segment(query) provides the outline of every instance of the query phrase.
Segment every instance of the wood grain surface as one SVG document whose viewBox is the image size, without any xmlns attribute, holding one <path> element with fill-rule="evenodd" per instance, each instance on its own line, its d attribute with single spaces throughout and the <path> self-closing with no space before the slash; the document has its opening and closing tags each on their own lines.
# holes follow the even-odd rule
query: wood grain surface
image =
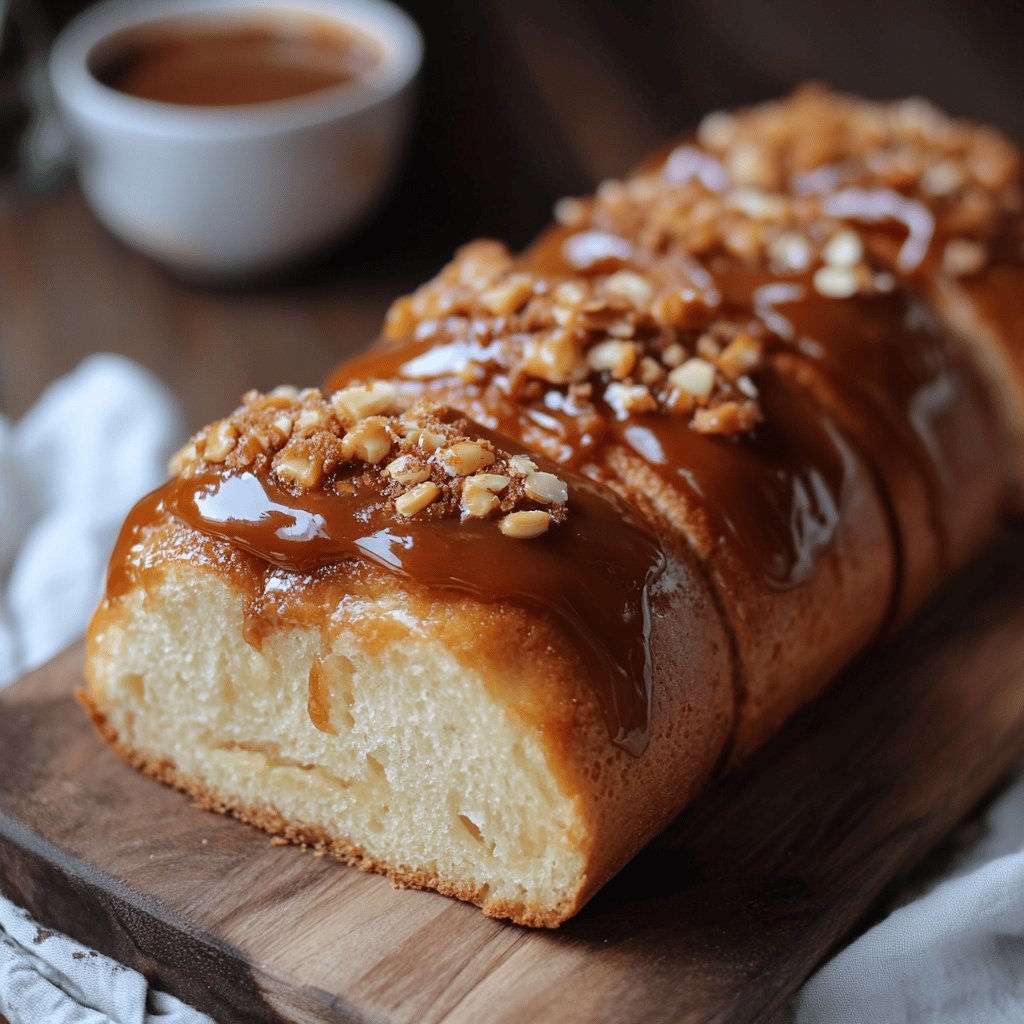
<svg viewBox="0 0 1024 1024">
<path fill-rule="evenodd" d="M 898 637 L 871 652 L 738 775 L 722 782 L 627 867 L 579 916 L 557 932 L 533 932 L 490 920 L 471 907 L 428 893 L 393 891 L 387 882 L 292 847 L 278 847 L 249 827 L 193 808 L 185 797 L 132 772 L 101 745 L 70 695 L 80 678 L 81 648 L 74 648 L 0 697 L 0 888 L 39 919 L 141 970 L 154 981 L 223 1022 L 477 1022 L 751 1022 L 764 1020 L 875 906 L 881 892 L 922 858 L 999 781 L 1024 748 L 1024 533 L 1009 532 Z"/>
</svg>

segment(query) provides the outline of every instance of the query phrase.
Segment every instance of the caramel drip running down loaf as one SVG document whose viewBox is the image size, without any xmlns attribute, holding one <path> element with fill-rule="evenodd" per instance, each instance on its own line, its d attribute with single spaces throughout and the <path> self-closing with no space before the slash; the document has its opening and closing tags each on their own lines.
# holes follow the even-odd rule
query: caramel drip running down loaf
<svg viewBox="0 0 1024 1024">
<path fill-rule="evenodd" d="M 392 306 L 379 345 L 334 372 L 325 393 L 278 388 L 199 433 L 175 460 L 173 479 L 133 511 L 112 559 L 107 595 L 90 628 L 87 705 L 105 736 L 132 762 L 212 806 L 410 884 L 456 895 L 520 923 L 553 926 L 572 914 L 723 767 L 745 759 L 875 637 L 896 627 L 992 536 L 1024 478 L 1024 252 L 1020 152 L 994 130 L 952 120 L 921 100 L 871 104 L 810 86 L 783 101 L 705 119 L 696 132 L 587 198 L 560 200 L 554 223 L 520 256 L 491 241 L 469 244 L 437 278 Z"/>
</svg>

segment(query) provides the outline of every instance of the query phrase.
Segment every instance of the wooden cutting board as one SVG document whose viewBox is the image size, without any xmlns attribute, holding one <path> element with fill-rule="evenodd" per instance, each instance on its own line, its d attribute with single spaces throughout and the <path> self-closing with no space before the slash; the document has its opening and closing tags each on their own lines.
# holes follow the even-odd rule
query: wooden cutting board
<svg viewBox="0 0 1024 1024">
<path fill-rule="evenodd" d="M 430 893 L 394 891 L 387 882 L 292 847 L 275 847 L 263 833 L 192 807 L 185 797 L 137 775 L 100 744 L 70 695 L 80 680 L 80 645 L 17 684 L 0 699 L 0 888 L 39 919 L 141 970 L 155 983 L 210 1013 L 222 1024 L 265 1022 L 644 1022 L 750 1022 L 764 1020 L 874 907 L 884 888 L 913 865 L 997 783 L 1024 750 L 1024 532 L 1009 533 L 955 582 L 903 634 L 869 654 L 740 774 L 721 783 L 630 865 L 576 919 L 557 932 L 533 932 L 487 919 L 473 908 Z"/>
</svg>

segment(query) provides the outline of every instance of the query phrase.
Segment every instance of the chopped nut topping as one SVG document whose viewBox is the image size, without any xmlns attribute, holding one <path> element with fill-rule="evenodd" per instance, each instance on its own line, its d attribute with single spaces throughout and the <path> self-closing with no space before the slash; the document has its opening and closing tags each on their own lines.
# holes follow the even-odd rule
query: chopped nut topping
<svg viewBox="0 0 1024 1024">
<path fill-rule="evenodd" d="M 473 485 L 484 489 L 492 493 L 499 493 L 505 489 L 510 483 L 510 478 L 506 475 L 491 473 L 477 473 L 467 480 L 467 483 L 472 482 Z M 521 456 L 515 456 L 512 458 L 524 458 Z"/>
<path fill-rule="evenodd" d="M 508 463 L 510 471 L 516 475 L 524 476 L 531 472 L 538 471 L 538 466 L 530 458 L 524 455 L 514 455 L 509 459 Z"/>
<path fill-rule="evenodd" d="M 847 266 L 823 266 L 816 271 L 813 278 L 814 289 L 820 294 L 826 297 L 840 299 L 845 299 L 857 294 L 859 288 L 857 275 Z"/>
<path fill-rule="evenodd" d="M 549 513 L 542 511 L 524 511 L 510 513 L 502 518 L 499 523 L 500 530 L 506 536 L 518 539 L 532 539 L 546 532 L 551 524 L 552 518 Z"/>
<path fill-rule="evenodd" d="M 410 517 L 421 511 L 436 500 L 441 494 L 440 488 L 431 481 L 425 481 L 416 485 L 396 498 L 394 503 L 397 510 L 401 515 Z"/>
<path fill-rule="evenodd" d="M 508 280 L 483 292 L 480 297 L 481 304 L 488 312 L 501 316 L 507 316 L 518 311 L 522 307 L 532 294 L 533 286 L 531 279 L 525 275 L 520 274 L 511 276 Z"/>
<path fill-rule="evenodd" d="M 553 474 L 545 472 L 532 472 L 526 476 L 524 489 L 527 496 L 541 503 L 563 505 L 568 501 L 568 491 L 566 483 Z"/>
<path fill-rule="evenodd" d="M 495 457 L 491 450 L 482 442 L 460 441 L 441 450 L 436 457 L 450 476 L 466 476 L 494 463 Z"/>
<path fill-rule="evenodd" d="M 283 452 L 275 459 L 274 468 L 277 475 L 283 480 L 294 483 L 305 489 L 312 489 L 318 486 L 323 478 L 323 463 L 318 461 L 313 455 L 288 454 Z"/>
<path fill-rule="evenodd" d="M 446 438 L 444 433 L 429 429 L 417 428 L 414 434 L 415 442 L 418 446 L 429 452 L 434 452 L 445 443 Z"/>
<path fill-rule="evenodd" d="M 203 456 L 208 462 L 220 463 L 224 461 L 235 446 L 237 438 L 237 432 L 232 424 L 226 420 L 221 420 L 213 426 L 206 436 L 203 447 Z"/>
<path fill-rule="evenodd" d="M 388 464 L 383 471 L 399 483 L 410 485 L 418 483 L 428 479 L 430 475 L 430 468 L 410 455 L 402 455 Z"/>
<path fill-rule="evenodd" d="M 749 334 L 741 333 L 732 340 L 721 354 L 717 361 L 718 368 L 725 376 L 734 381 L 758 366 L 762 359 L 762 348 L 759 342 Z"/>
<path fill-rule="evenodd" d="M 628 377 L 637 362 L 637 346 L 627 342 L 616 340 L 610 340 L 597 344 L 588 351 L 587 358 L 590 368 L 599 372 L 607 370 L 613 379 L 621 381 Z"/>
<path fill-rule="evenodd" d="M 538 379 L 557 384 L 569 383 L 573 378 L 577 364 L 577 352 L 572 335 L 564 330 L 556 330 L 548 334 L 532 338 L 528 341 L 522 365 L 523 372 Z"/>
<path fill-rule="evenodd" d="M 385 413 L 392 409 L 395 399 L 395 390 L 393 386 L 383 381 L 374 381 L 364 386 L 347 387 L 331 395 L 331 405 L 338 416 L 348 423 L 356 423 L 364 418 Z"/>
<path fill-rule="evenodd" d="M 608 294 L 626 299 L 636 307 L 641 307 L 650 301 L 653 291 L 651 284 L 639 274 L 631 271 L 621 270 L 613 274 L 605 280 L 605 290 Z"/>
<path fill-rule="evenodd" d="M 472 518 L 486 518 L 499 508 L 499 500 L 491 489 L 479 482 L 476 477 L 468 477 L 463 485 L 461 505 L 464 516 Z"/>
<path fill-rule="evenodd" d="M 814 294 L 839 302 L 891 292 L 923 263 L 959 277 L 983 271 L 997 238 L 1024 213 L 1019 153 L 995 131 L 947 117 L 922 100 L 875 104 L 809 86 L 786 99 L 740 111 L 707 115 L 692 138 L 624 180 L 605 180 L 592 198 L 562 198 L 554 211 L 560 226 L 519 259 L 495 242 L 476 242 L 462 249 L 436 279 L 394 304 L 387 320 L 387 338 L 428 340 L 466 354 L 439 372 L 485 396 L 538 410 L 570 410 L 573 416 L 624 419 L 656 415 L 684 417 L 694 430 L 725 433 L 751 430 L 762 417 L 753 380 L 777 337 L 770 315 L 753 309 L 731 321 L 714 282 L 720 266 L 771 272 Z M 879 245 L 879 225 L 888 242 Z"/>
<path fill-rule="evenodd" d="M 652 412 L 657 409 L 657 402 L 648 387 L 644 385 L 628 385 L 615 382 L 608 385 L 604 393 L 604 399 L 620 418 L 626 419 L 630 414 Z"/>
<path fill-rule="evenodd" d="M 695 399 L 705 399 L 711 394 L 715 381 L 715 366 L 700 357 L 690 359 L 672 371 L 668 376 L 669 383 L 674 387 L 686 392 Z"/>
<path fill-rule="evenodd" d="M 360 421 L 342 437 L 342 453 L 345 458 L 357 458 L 370 464 L 380 463 L 389 453 L 393 442 L 386 418 L 379 416 L 374 416 Z"/>
<path fill-rule="evenodd" d="M 859 234 L 849 229 L 843 229 L 832 236 L 823 248 L 822 255 L 826 264 L 842 267 L 852 267 L 860 263 L 864 257 L 864 250 Z"/>
<path fill-rule="evenodd" d="M 237 411 L 200 432 L 172 458 L 171 472 L 186 478 L 209 472 L 270 474 L 291 491 L 319 489 L 342 496 L 371 490 L 402 519 L 459 517 L 463 520 L 499 518 L 503 534 L 521 538 L 536 536 L 567 518 L 568 484 L 553 472 L 542 471 L 530 456 L 504 452 L 489 439 L 473 436 L 471 425 L 424 403 L 399 414 L 354 416 L 380 406 L 386 392 L 375 383 L 346 388 L 343 402 L 312 389 L 300 392 L 281 388 L 265 395 L 250 391 Z"/>
<path fill-rule="evenodd" d="M 987 262 L 987 254 L 985 249 L 977 242 L 965 239 L 952 239 L 947 243 L 943 253 L 943 268 L 946 273 L 956 277 L 969 276 L 977 273 L 983 269 Z"/>
</svg>

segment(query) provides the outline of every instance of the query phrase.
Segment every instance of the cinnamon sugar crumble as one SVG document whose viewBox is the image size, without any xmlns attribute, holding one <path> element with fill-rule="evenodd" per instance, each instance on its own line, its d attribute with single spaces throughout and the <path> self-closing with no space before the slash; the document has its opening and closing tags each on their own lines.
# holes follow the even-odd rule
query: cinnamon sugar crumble
<svg viewBox="0 0 1024 1024">
<path fill-rule="evenodd" d="M 211 470 L 268 474 L 294 493 L 318 489 L 343 494 L 371 490 L 391 506 L 397 519 L 425 518 L 494 519 L 504 535 L 527 540 L 566 520 L 570 489 L 560 477 L 540 470 L 530 457 L 504 451 L 485 438 L 474 436 L 467 421 L 452 417 L 436 406 L 423 404 L 396 413 L 394 387 L 380 380 L 362 385 L 353 385 L 325 397 L 319 390 L 279 387 L 268 393 L 248 392 L 236 412 L 198 432 L 170 461 L 171 472 L 187 479 Z"/>
</svg>

